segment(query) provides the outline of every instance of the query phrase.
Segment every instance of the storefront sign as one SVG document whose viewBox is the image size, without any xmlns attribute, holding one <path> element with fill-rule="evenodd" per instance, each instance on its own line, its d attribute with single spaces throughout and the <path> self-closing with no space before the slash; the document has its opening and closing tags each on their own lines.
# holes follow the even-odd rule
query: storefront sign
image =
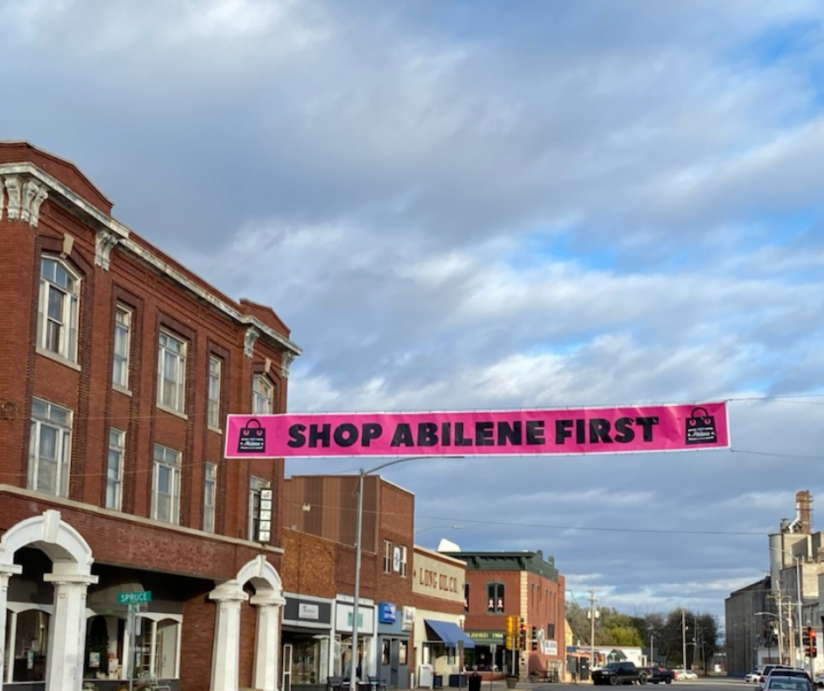
<svg viewBox="0 0 824 691">
<path fill-rule="evenodd" d="M 408 607 L 404 606 L 402 610 L 402 629 L 406 631 L 413 629 L 416 612 L 416 608 L 412 607 Z"/>
<path fill-rule="evenodd" d="M 379 623 L 388 624 L 392 624 L 396 622 L 396 606 L 394 603 L 382 602 L 379 605 Z"/>
<path fill-rule="evenodd" d="M 558 646 L 556 640 L 543 640 L 543 651 L 545 655 L 558 655 Z"/>
<path fill-rule="evenodd" d="M 417 548 L 414 555 L 414 564 L 412 586 L 413 592 L 454 602 L 463 602 L 465 575 L 465 565 L 454 565 L 428 556 Z"/>
<path fill-rule="evenodd" d="M 299 604 L 298 613 L 299 619 L 304 619 L 319 620 L 319 607 L 317 604 L 301 603 Z"/>
<path fill-rule="evenodd" d="M 295 414 L 271 415 L 228 415 L 225 456 L 229 458 L 275 457 L 400 456 L 438 456 L 458 454 L 462 456 L 576 454 L 690 450 L 726 448 L 730 446 L 726 403 L 716 402 L 680 405 L 631 406 L 585 409 L 452 412 Z M 248 443 L 251 434 L 256 443 Z"/>
<path fill-rule="evenodd" d="M 353 626 L 353 608 L 351 604 L 338 602 L 336 609 L 336 613 L 335 622 L 337 631 L 342 631 L 347 632 L 352 630 Z M 363 633 L 373 634 L 374 629 L 374 623 L 375 615 L 373 606 L 360 604 L 358 611 L 358 630 Z"/>
<path fill-rule="evenodd" d="M 489 645 L 504 644 L 505 631 L 465 631 L 466 635 L 474 640 L 478 645 Z"/>
</svg>

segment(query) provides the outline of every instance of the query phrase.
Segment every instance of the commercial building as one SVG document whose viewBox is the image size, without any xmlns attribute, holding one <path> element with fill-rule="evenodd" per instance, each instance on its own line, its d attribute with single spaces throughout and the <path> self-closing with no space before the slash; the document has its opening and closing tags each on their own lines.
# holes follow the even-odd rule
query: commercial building
<svg viewBox="0 0 824 691">
<path fill-rule="evenodd" d="M 482 672 L 516 673 L 524 679 L 530 674 L 544 675 L 552 671 L 552 678 L 564 679 L 565 603 L 565 579 L 555 567 L 553 557 L 545 559 L 541 550 L 533 552 L 445 552 L 449 556 L 466 563 L 465 610 L 465 629 L 475 642 L 475 650 L 468 663 Z M 515 653 L 505 650 L 506 623 L 508 616 L 520 617 L 526 649 Z"/>
<path fill-rule="evenodd" d="M 227 691 L 250 687 L 272 691 L 278 686 L 280 647 L 283 463 L 277 460 L 233 462 L 222 459 L 225 414 L 284 412 L 290 361 L 300 353 L 285 325 L 269 307 L 228 298 L 111 216 L 112 204 L 74 165 L 23 142 L 0 143 L 0 430 L 0 652 L 0 688 L 77 689 L 88 679 L 101 691 L 121 688 L 134 661 L 135 673 L 166 680 L 173 689 Z"/>
<path fill-rule="evenodd" d="M 353 636 L 358 476 L 293 476 L 285 480 L 284 523 L 289 533 L 287 540 L 297 546 L 284 554 L 284 584 L 288 615 L 294 608 L 318 601 L 319 611 L 330 611 L 323 632 L 306 625 L 314 620 L 304 617 L 284 619 L 284 640 L 293 646 L 291 674 L 292 685 L 326 685 L 327 676 L 349 678 L 353 668 L 361 668 L 361 678 L 373 676 L 383 679 L 390 688 L 409 688 L 413 667 L 410 643 L 413 622 L 410 613 L 413 605 L 411 566 L 414 525 L 414 494 L 372 474 L 364 478 L 362 546 L 358 616 L 358 654 L 353 656 Z"/>
<path fill-rule="evenodd" d="M 796 514 L 794 519 L 781 519 L 778 531 L 768 536 L 769 576 L 731 594 L 725 602 L 726 656 L 727 672 L 731 675 L 744 675 L 756 666 L 778 662 L 806 668 L 816 674 L 824 669 L 824 658 L 820 649 L 810 657 L 802 635 L 805 630 L 812 630 L 816 639 L 821 640 L 821 582 L 824 577 L 824 533 L 812 529 L 812 496 L 808 490 L 796 492 Z"/>
</svg>

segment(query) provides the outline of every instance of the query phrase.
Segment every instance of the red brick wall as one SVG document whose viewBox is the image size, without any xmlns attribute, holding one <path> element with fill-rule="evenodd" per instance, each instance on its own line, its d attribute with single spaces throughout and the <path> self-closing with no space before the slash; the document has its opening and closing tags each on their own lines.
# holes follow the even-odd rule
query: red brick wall
<svg viewBox="0 0 824 691">
<path fill-rule="evenodd" d="M 247 543 L 249 476 L 269 479 L 276 499 L 271 545 L 281 545 L 283 514 L 283 460 L 224 460 L 223 435 L 208 429 L 206 417 L 209 356 L 214 352 L 223 358 L 221 415 L 250 411 L 253 373 L 267 370 L 276 390 L 275 413 L 286 410 L 287 382 L 281 376 L 281 349 L 264 335 L 255 342 L 253 359 L 244 356 L 244 327 L 117 246 L 112 251 L 109 271 L 95 265 L 95 229 L 84 222 L 82 213 L 69 212 L 55 191 L 42 205 L 37 229 L 22 220 L 9 221 L 5 212 L 0 223 L 0 353 L 0 485 L 27 487 L 29 429 L 33 396 L 70 408 L 73 414 L 69 501 L 0 488 L 0 534 L 22 520 L 52 507 L 89 542 L 97 563 L 203 578 L 201 592 L 181 593 L 184 605 L 181 681 L 186 690 L 208 689 L 216 605 L 205 597 L 218 581 L 234 577 L 240 568 L 263 551 L 276 569 L 281 569 L 280 554 Z M 77 368 L 35 352 L 40 256 L 61 254 L 66 235 L 74 239 L 65 259 L 81 277 Z M 179 525 L 198 531 L 202 528 L 205 463 L 218 463 L 216 534 L 243 542 L 223 541 L 199 532 L 188 533 L 159 524 L 134 521 L 131 516 L 150 517 L 154 443 L 164 444 L 182 452 Z M 161 325 L 187 340 L 186 417 L 163 411 L 156 406 L 158 335 Z M 0 143 L 0 163 L 33 162 L 102 212 L 109 213 L 112 204 L 73 165 L 23 143 Z M 119 300 L 133 310 L 130 395 L 114 390 L 111 383 L 115 307 Z M 127 431 L 122 514 L 92 510 L 104 503 L 109 428 Z M 258 313 L 285 338 L 290 332 L 272 311 L 235 303 L 133 233 L 130 238 L 240 313 Z M 256 608 L 243 603 L 240 686 L 250 686 Z"/>
</svg>

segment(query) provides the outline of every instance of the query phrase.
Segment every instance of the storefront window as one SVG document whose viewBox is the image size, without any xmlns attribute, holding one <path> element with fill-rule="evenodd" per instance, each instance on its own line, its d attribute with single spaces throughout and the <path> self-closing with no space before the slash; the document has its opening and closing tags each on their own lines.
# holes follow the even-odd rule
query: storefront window
<svg viewBox="0 0 824 691">
<path fill-rule="evenodd" d="M 8 648 L 8 655 L 13 657 L 12 665 L 12 681 L 43 681 L 45 677 L 46 661 L 46 653 L 48 646 L 49 614 L 39 610 L 28 610 L 18 613 L 10 612 L 7 618 L 6 631 L 6 641 L 14 640 L 14 646 Z"/>
<path fill-rule="evenodd" d="M 390 664 L 391 639 L 382 639 L 382 649 L 381 664 L 385 666 Z"/>
<path fill-rule="evenodd" d="M 125 674 L 122 659 L 122 647 L 126 621 L 114 616 L 92 616 L 87 620 L 84 660 L 84 678 L 91 679 L 98 679 L 111 678 L 115 679 L 124 678 Z"/>
<path fill-rule="evenodd" d="M 292 642 L 293 649 L 292 653 L 291 684 L 317 684 L 325 682 L 327 676 L 328 638 L 322 637 L 293 637 Z"/>
<path fill-rule="evenodd" d="M 338 645 L 339 655 L 336 659 L 339 660 L 341 672 L 340 673 L 344 679 L 349 679 L 352 672 L 352 635 L 344 635 L 340 637 Z M 358 651 L 359 649 L 358 661 L 365 664 L 360 670 L 360 678 L 365 678 L 365 676 L 371 672 L 368 667 L 369 654 L 371 641 L 371 637 L 359 635 L 358 642 Z M 357 674 L 358 662 L 355 662 L 355 670 Z"/>
<path fill-rule="evenodd" d="M 173 619 L 154 620 L 144 616 L 139 618 L 140 624 L 140 631 L 136 640 L 136 673 L 148 673 L 160 679 L 178 678 L 177 662 L 180 621 Z"/>
<path fill-rule="evenodd" d="M 408 657 L 408 640 L 400 640 L 399 643 L 399 665 L 406 665 Z"/>
</svg>

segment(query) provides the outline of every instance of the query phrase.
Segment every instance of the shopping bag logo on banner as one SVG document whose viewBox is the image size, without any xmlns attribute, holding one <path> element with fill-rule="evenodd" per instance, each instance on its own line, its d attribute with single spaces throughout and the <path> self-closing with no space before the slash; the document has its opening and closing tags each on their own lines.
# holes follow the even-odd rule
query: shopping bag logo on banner
<svg viewBox="0 0 824 691">
<path fill-rule="evenodd" d="M 250 418 L 241 430 L 238 440 L 238 453 L 256 453 L 265 451 L 266 430 L 262 428 L 260 421 L 255 418 Z"/>
<path fill-rule="evenodd" d="M 709 415 L 708 411 L 702 407 L 696 407 L 691 411 L 691 415 L 686 419 L 686 434 L 685 443 L 688 445 L 713 443 L 717 443 L 718 437 L 714 416 Z"/>
</svg>

